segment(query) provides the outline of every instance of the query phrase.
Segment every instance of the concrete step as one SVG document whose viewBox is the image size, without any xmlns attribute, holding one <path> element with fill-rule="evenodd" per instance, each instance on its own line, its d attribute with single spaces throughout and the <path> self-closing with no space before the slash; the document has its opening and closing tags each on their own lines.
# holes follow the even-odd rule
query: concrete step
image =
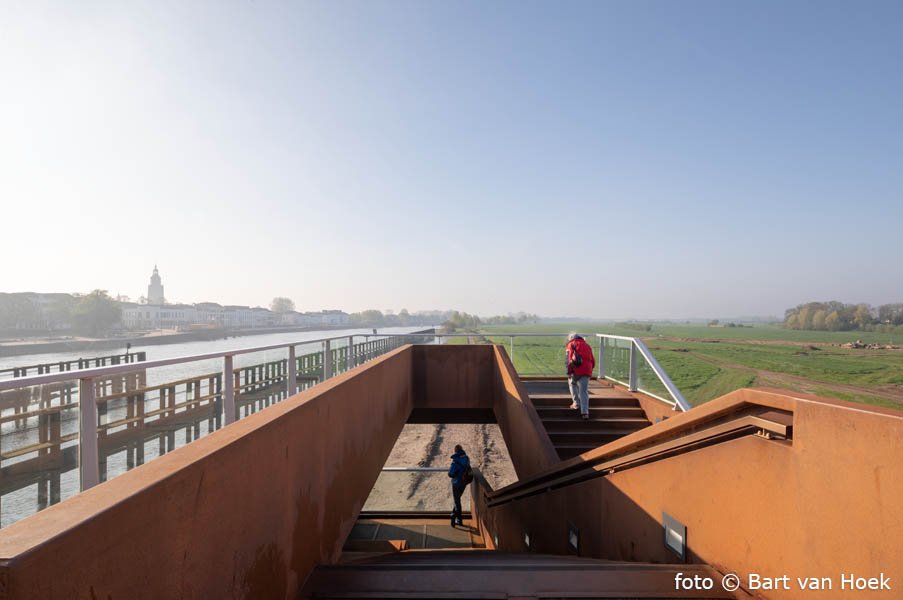
<svg viewBox="0 0 903 600">
<path fill-rule="evenodd" d="M 641 409 L 634 407 L 596 407 L 590 406 L 589 411 L 590 419 L 639 419 L 646 420 L 645 414 Z M 540 418 L 543 422 L 550 421 L 561 421 L 578 420 L 582 418 L 579 410 L 566 407 L 537 407 L 537 412 Z"/>
<path fill-rule="evenodd" d="M 562 418 L 543 418 L 542 421 L 547 431 L 550 435 L 557 432 L 576 431 L 621 430 L 635 431 L 651 425 L 646 418 L 628 418 L 612 417 L 596 418 L 594 414 L 588 419 L 582 419 L 578 411 L 572 411 L 574 415 Z"/>
<path fill-rule="evenodd" d="M 574 431 L 576 430 L 548 432 L 549 437 L 552 443 L 556 448 L 562 445 L 573 444 L 578 444 L 582 446 L 596 447 L 616 440 L 634 431 L 635 430 L 613 429 L 604 429 L 606 430 L 594 429 L 596 430 L 578 431 Z"/>
<path fill-rule="evenodd" d="M 720 590 L 686 592 L 674 588 L 675 575 L 711 577 L 720 583 L 720 576 L 708 566 L 683 564 L 677 565 L 617 562 L 565 556 L 524 553 L 520 554 L 481 550 L 463 551 L 409 551 L 374 557 L 351 563 L 316 567 L 300 592 L 299 598 L 465 598 L 543 597 L 596 598 L 734 598 L 733 594 Z"/>
<path fill-rule="evenodd" d="M 628 394 L 615 394 L 607 396 L 593 395 L 589 395 L 589 402 L 590 406 L 627 406 L 638 407 L 639 403 L 637 399 Z M 541 407 L 566 407 L 570 405 L 573 400 L 570 394 L 542 394 L 530 396 L 532 402 L 537 409 Z"/>
<path fill-rule="evenodd" d="M 541 393 L 567 393 L 569 388 L 567 379 L 551 380 L 522 380 L 521 380 L 528 394 Z M 589 389 L 592 391 L 599 391 L 601 392 L 613 390 L 618 390 L 609 381 L 601 382 L 594 379 L 589 382 Z"/>
</svg>

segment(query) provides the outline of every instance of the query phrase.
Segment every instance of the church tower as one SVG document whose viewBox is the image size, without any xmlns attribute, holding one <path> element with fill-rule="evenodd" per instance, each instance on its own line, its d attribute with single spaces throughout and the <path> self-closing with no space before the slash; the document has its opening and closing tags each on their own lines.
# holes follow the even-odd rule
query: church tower
<svg viewBox="0 0 903 600">
<path fill-rule="evenodd" d="M 148 304 L 155 305 L 161 305 L 165 302 L 164 294 L 164 290 L 157 266 L 155 265 L 148 289 L 147 300 Z"/>
</svg>

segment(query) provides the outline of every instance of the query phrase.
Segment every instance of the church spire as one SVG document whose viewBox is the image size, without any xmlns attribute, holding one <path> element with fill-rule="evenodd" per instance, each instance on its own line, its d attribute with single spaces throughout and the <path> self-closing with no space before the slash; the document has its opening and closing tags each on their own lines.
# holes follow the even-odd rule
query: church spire
<svg viewBox="0 0 903 600">
<path fill-rule="evenodd" d="M 149 304 L 160 305 L 164 304 L 165 300 L 164 295 L 164 290 L 161 278 L 159 274 L 157 265 L 155 264 L 148 288 L 147 300 Z"/>
</svg>

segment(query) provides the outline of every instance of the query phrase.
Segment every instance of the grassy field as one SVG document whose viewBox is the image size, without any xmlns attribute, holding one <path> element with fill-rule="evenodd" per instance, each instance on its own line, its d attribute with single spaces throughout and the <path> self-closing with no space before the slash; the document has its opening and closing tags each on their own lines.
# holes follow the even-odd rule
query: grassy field
<svg viewBox="0 0 903 600">
<path fill-rule="evenodd" d="M 862 332 L 855 331 L 849 332 L 806 331 L 789 330 L 775 325 L 758 325 L 751 327 L 709 327 L 697 324 L 654 323 L 650 332 L 642 331 L 638 329 L 607 324 L 591 323 L 558 324 L 553 323 L 536 324 L 513 326 L 489 326 L 482 329 L 489 332 L 495 331 L 530 333 L 566 333 L 570 331 L 601 333 L 639 337 L 646 339 L 658 337 L 675 337 L 687 339 L 721 340 L 782 341 L 794 343 L 844 343 L 859 339 L 867 343 L 894 343 L 903 346 L 903 335 L 890 333 Z"/>
<path fill-rule="evenodd" d="M 776 326 L 761 326 L 737 328 L 707 327 L 703 325 L 655 324 L 650 332 L 602 324 L 536 324 L 532 325 L 486 327 L 480 330 L 492 341 L 510 346 L 510 340 L 504 333 L 566 333 L 574 330 L 586 333 L 606 333 L 642 338 L 689 402 L 700 404 L 739 388 L 757 386 L 779 387 L 847 400 L 903 409 L 903 350 L 870 350 L 841 348 L 840 344 L 859 339 L 868 343 L 902 343 L 891 334 L 860 332 L 818 332 L 786 330 Z M 563 337 L 557 338 L 515 338 L 513 357 L 516 368 L 523 375 L 563 373 Z M 651 380 L 651 371 L 641 369 L 641 376 Z M 619 364 L 626 365 L 626 353 Z"/>
</svg>

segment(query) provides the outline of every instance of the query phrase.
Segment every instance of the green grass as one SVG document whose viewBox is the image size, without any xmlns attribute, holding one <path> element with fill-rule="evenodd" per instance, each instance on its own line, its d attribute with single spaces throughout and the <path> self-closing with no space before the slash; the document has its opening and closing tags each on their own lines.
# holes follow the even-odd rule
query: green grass
<svg viewBox="0 0 903 600">
<path fill-rule="evenodd" d="M 697 405 L 735 390 L 752 386 L 756 379 L 755 374 L 747 370 L 715 365 L 687 353 L 680 353 L 651 349 L 658 361 L 687 400 L 693 405 Z"/>
<path fill-rule="evenodd" d="M 866 394 L 856 394 L 841 392 L 824 388 L 816 388 L 814 391 L 815 394 L 835 398 L 852 402 L 856 402 L 874 405 L 888 408 L 901 409 L 901 404 L 887 399 Z"/>
<path fill-rule="evenodd" d="M 852 331 L 844 332 L 814 331 L 802 331 L 790 330 L 774 325 L 756 325 L 752 327 L 708 327 L 704 325 L 653 324 L 652 331 L 642 335 L 650 337 L 664 336 L 671 337 L 728 340 L 781 341 L 804 343 L 842 343 L 858 340 L 868 343 L 903 343 L 903 334 Z"/>
<path fill-rule="evenodd" d="M 838 344 L 855 339 L 871 342 L 889 343 L 894 335 L 863 332 L 809 332 L 793 331 L 774 326 L 757 326 L 750 328 L 712 328 L 702 325 L 654 324 L 651 332 L 603 324 L 562 324 L 544 323 L 518 326 L 493 326 L 481 328 L 493 342 L 510 347 L 510 339 L 504 333 L 558 333 L 563 337 L 537 338 L 514 338 L 513 362 L 521 375 L 564 374 L 564 334 L 570 331 L 589 333 L 605 333 L 643 338 L 656 358 L 689 402 L 696 405 L 721 396 L 734 390 L 762 383 L 756 371 L 767 372 L 765 379 L 781 380 L 781 387 L 817 389 L 821 395 L 884 406 L 902 407 L 892 400 L 868 393 L 870 388 L 903 386 L 903 350 L 858 350 L 842 348 Z M 614 362 L 608 373 L 626 379 L 626 351 L 619 357 L 608 355 Z M 640 375 L 649 390 L 664 395 L 664 390 L 648 369 L 640 368 Z M 831 384 L 855 386 L 863 391 L 855 393 L 831 389 Z M 805 382 L 781 379 L 781 375 L 803 378 Z M 596 353 L 598 345 L 595 340 L 590 340 Z M 623 373 L 613 373 L 619 366 Z M 814 350 L 807 344 L 818 344 Z"/>
<path fill-rule="evenodd" d="M 681 349 L 688 350 L 717 364 L 732 367 L 739 366 L 788 374 L 826 383 L 836 383 L 869 387 L 890 384 L 903 384 L 903 352 L 890 350 L 879 351 L 845 349 L 837 347 L 823 347 L 819 350 L 813 350 L 806 347 L 771 344 L 746 344 L 733 341 L 716 343 L 696 342 L 681 342 L 666 340 L 648 340 L 647 344 L 657 357 L 666 355 L 670 350 Z"/>
<path fill-rule="evenodd" d="M 570 331 L 577 331 L 585 333 L 604 333 L 644 338 L 669 337 L 692 339 L 774 341 L 785 341 L 793 343 L 834 343 L 839 344 L 857 340 L 869 343 L 892 343 L 903 344 L 903 334 L 852 331 L 844 332 L 812 331 L 800 331 L 790 330 L 774 325 L 756 325 L 752 327 L 708 327 L 703 324 L 653 323 L 651 332 L 644 332 L 633 328 L 619 327 L 613 324 L 599 323 L 541 323 L 515 326 L 488 326 L 480 329 L 489 332 L 496 331 L 530 333 L 566 333 Z"/>
</svg>

